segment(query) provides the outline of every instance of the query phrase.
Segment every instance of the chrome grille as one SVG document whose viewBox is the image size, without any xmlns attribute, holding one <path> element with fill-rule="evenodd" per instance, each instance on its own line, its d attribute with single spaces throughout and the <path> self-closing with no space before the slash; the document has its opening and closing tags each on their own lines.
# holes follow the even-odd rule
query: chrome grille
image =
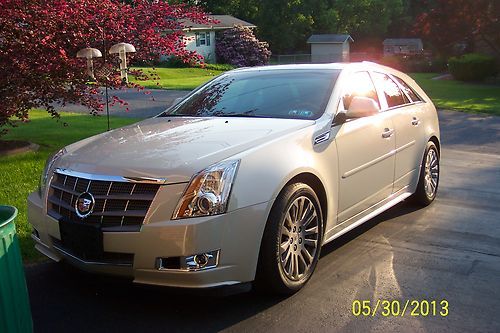
<svg viewBox="0 0 500 333">
<path fill-rule="evenodd" d="M 74 222 L 78 222 L 94 224 L 100 224 L 104 231 L 138 231 L 143 223 L 148 210 L 160 186 L 160 184 L 93 180 L 73 176 L 55 172 L 51 182 L 47 200 L 48 206 L 48 214 L 56 219 L 66 218 Z M 91 215 L 83 219 L 77 216 L 75 210 L 75 203 L 79 195 L 84 192 L 89 192 L 95 197 L 95 203 L 93 211 Z"/>
</svg>

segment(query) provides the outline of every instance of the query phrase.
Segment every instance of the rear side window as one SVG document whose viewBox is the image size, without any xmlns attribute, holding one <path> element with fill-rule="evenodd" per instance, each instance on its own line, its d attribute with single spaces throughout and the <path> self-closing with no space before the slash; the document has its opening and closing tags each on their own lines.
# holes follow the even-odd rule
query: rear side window
<svg viewBox="0 0 500 333">
<path fill-rule="evenodd" d="M 406 104 L 407 102 L 404 95 L 395 82 L 388 76 L 384 74 L 380 73 L 374 73 L 374 77 L 375 83 L 384 94 L 389 108 L 398 106 Z"/>
<path fill-rule="evenodd" d="M 367 97 L 373 99 L 380 108 L 380 105 L 374 84 L 373 83 L 368 72 L 358 72 L 351 75 L 348 79 L 346 83 L 344 90 L 343 99 L 344 109 L 348 111 L 352 99 L 356 96 L 363 97 Z"/>
<path fill-rule="evenodd" d="M 415 102 L 422 101 L 422 100 L 414 91 L 408 84 L 398 77 L 394 76 L 394 77 L 398 82 L 401 86 L 403 90 L 410 98 L 412 102 Z"/>
</svg>

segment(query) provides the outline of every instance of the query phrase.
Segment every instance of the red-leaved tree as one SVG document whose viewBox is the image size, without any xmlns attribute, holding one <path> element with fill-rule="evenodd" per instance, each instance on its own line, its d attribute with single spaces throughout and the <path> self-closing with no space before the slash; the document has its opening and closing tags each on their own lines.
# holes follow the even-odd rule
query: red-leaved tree
<svg viewBox="0 0 500 333">
<path fill-rule="evenodd" d="M 101 58 L 95 59 L 94 64 L 97 84 L 89 85 L 85 60 L 76 58 L 77 51 L 86 47 L 99 48 L 104 54 L 103 43 L 104 38 L 108 49 L 112 45 L 119 42 L 125 42 L 133 44 L 138 52 L 133 55 L 136 60 L 148 61 L 157 59 L 161 55 L 174 55 L 187 61 L 201 61 L 197 54 L 186 50 L 182 41 L 183 19 L 205 24 L 209 19 L 199 8 L 182 5 L 173 5 L 163 1 L 136 0 L 123 3 L 116 0 L 0 0 L 0 131 L 7 124 L 12 124 L 13 116 L 25 121 L 31 108 L 44 107 L 55 117 L 59 116 L 53 107 L 54 103 L 65 104 L 69 103 L 82 104 L 95 111 L 100 111 L 104 105 L 97 87 L 107 80 L 110 87 L 118 87 L 121 83 L 112 63 L 105 66 Z"/>
<path fill-rule="evenodd" d="M 449 55 L 453 53 L 453 47 L 458 43 L 465 42 L 471 45 L 478 42 L 488 45 L 490 49 L 500 56 L 500 1 L 496 0 L 425 0 L 421 5 L 428 10 L 420 15 L 415 22 L 415 32 L 421 35 L 431 42 L 436 49 L 444 55 Z"/>
</svg>

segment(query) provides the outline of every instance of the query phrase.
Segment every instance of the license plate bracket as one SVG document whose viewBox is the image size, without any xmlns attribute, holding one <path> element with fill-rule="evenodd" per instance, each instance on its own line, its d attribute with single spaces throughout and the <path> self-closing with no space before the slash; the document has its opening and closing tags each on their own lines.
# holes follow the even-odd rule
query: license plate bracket
<svg viewBox="0 0 500 333">
<path fill-rule="evenodd" d="M 103 247 L 103 234 L 100 225 L 86 224 L 85 222 L 81 223 L 76 223 L 62 218 L 59 222 L 59 226 L 61 238 L 61 242 L 64 248 L 68 250 L 73 254 L 85 260 L 89 260 L 102 258 L 104 252 Z"/>
</svg>

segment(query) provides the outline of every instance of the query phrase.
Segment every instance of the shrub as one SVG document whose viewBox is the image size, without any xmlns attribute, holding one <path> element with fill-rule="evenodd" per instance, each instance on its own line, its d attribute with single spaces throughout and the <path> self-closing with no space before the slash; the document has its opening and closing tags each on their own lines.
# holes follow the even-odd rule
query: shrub
<svg viewBox="0 0 500 333">
<path fill-rule="evenodd" d="M 236 26 L 231 29 L 226 30 L 216 36 L 216 52 L 217 60 L 237 67 L 252 66 L 264 65 L 268 63 L 271 53 L 268 49 L 269 45 L 265 42 L 262 42 L 257 39 L 250 28 L 241 26 Z"/>
<path fill-rule="evenodd" d="M 441 58 L 432 58 L 422 55 L 411 55 L 401 56 L 395 55 L 393 56 L 387 56 L 383 57 L 380 61 L 381 64 L 406 72 L 418 72 L 422 73 L 431 72 L 443 72 L 446 68 L 446 61 Z"/>
<path fill-rule="evenodd" d="M 224 71 L 228 71 L 234 69 L 235 67 L 235 66 L 228 64 L 212 64 L 204 63 L 200 65 L 198 65 L 198 66 L 208 70 Z"/>
<path fill-rule="evenodd" d="M 383 56 L 379 61 L 380 64 L 399 70 L 404 70 L 403 67 L 402 61 L 403 61 L 402 57 L 398 56 Z"/>
<path fill-rule="evenodd" d="M 481 81 L 490 76 L 494 76 L 496 73 L 496 67 L 495 58 L 486 55 L 470 53 L 459 57 L 453 57 L 449 59 L 449 70 L 455 79 L 465 81 Z"/>
</svg>

